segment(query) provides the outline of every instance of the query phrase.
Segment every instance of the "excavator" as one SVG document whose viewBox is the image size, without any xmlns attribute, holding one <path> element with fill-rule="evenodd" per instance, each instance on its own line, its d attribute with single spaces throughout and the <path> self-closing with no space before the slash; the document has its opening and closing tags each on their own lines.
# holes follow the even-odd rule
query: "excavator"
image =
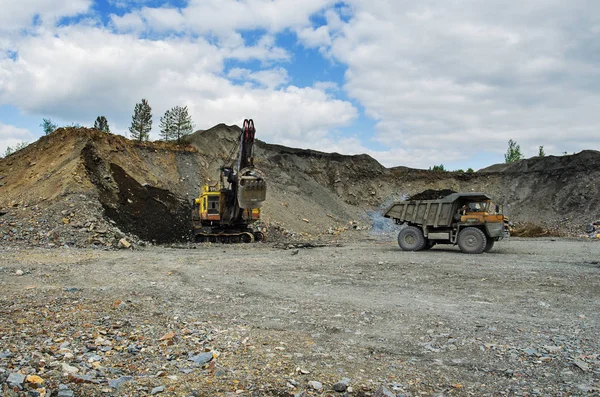
<svg viewBox="0 0 600 397">
<path fill-rule="evenodd" d="M 209 182 L 201 187 L 200 197 L 194 200 L 192 219 L 194 241 L 198 243 L 208 242 L 221 243 L 247 243 L 264 241 L 266 237 L 262 231 L 256 229 L 253 224 L 260 220 L 260 209 L 266 198 L 266 182 L 263 173 L 254 166 L 253 149 L 256 130 L 252 119 L 245 119 L 239 137 L 239 143 L 233 148 L 225 165 L 220 168 L 219 181 Z M 233 153 L 239 148 L 236 165 L 232 164 L 233 160 Z"/>
</svg>

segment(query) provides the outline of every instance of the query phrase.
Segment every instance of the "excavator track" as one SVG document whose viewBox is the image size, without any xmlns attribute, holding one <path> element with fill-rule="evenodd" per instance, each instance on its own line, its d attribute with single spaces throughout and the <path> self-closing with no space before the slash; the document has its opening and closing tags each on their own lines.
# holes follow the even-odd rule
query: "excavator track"
<svg viewBox="0 0 600 397">
<path fill-rule="evenodd" d="M 204 243 L 208 242 L 213 243 L 230 244 L 245 243 L 262 242 L 266 240 L 264 233 L 260 232 L 240 232 L 238 233 L 197 233 L 194 239 L 196 243 Z"/>
</svg>

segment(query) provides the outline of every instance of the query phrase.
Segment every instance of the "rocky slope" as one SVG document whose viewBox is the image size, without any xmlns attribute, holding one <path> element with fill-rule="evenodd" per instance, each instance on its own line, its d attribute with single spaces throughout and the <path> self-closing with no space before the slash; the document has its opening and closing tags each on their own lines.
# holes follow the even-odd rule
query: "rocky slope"
<svg viewBox="0 0 600 397">
<path fill-rule="evenodd" d="M 236 147 L 239 127 L 220 124 L 208 130 L 195 132 L 183 146 L 160 142 L 144 143 L 134 142 L 118 135 L 106 134 L 94 130 L 70 128 L 60 129 L 10 156 L 0 160 L 0 242 L 24 242 L 35 245 L 115 245 L 124 237 L 130 241 L 151 241 L 162 243 L 187 239 L 190 220 L 191 203 L 203 183 L 218 176 L 218 169 L 229 160 L 232 149 Z M 586 151 L 570 156 L 534 158 L 507 165 L 496 165 L 474 173 L 435 172 L 398 167 L 387 169 L 367 155 L 350 156 L 289 148 L 258 141 L 255 148 L 255 164 L 264 171 L 268 179 L 268 197 L 263 210 L 263 219 L 275 235 L 310 238 L 335 235 L 346 230 L 390 226 L 389 221 L 381 221 L 379 213 L 388 202 L 429 189 L 451 189 L 457 191 L 486 191 L 502 204 L 514 222 L 530 222 L 560 232 L 578 234 L 586 224 L 600 217 L 600 151 Z"/>
</svg>

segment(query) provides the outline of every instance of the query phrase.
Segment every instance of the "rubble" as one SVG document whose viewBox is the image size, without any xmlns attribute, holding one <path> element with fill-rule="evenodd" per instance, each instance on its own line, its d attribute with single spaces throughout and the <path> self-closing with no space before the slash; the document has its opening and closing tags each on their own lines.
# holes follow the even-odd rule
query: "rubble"
<svg viewBox="0 0 600 397">
<path fill-rule="evenodd" d="M 600 220 L 597 220 L 587 225 L 585 229 L 586 237 L 592 238 L 595 239 L 600 239 Z"/>
<path fill-rule="evenodd" d="M 518 241 L 483 262 L 456 263 L 454 251 L 437 250 L 417 257 L 404 255 L 388 244 L 359 243 L 334 244 L 292 243 L 279 247 L 265 245 L 236 247 L 212 245 L 196 250 L 175 251 L 164 247 L 150 247 L 144 256 L 135 251 L 59 250 L 36 249 L 0 252 L 0 275 L 14 274 L 16 268 L 26 269 L 24 277 L 0 277 L 0 341 L 0 395 L 12 387 L 27 393 L 36 392 L 47 396 L 114 395 L 205 395 L 226 396 L 230 393 L 266 396 L 296 395 L 317 396 L 421 395 L 532 395 L 578 395 L 583 390 L 597 390 L 600 356 L 597 337 L 598 317 L 593 310 L 594 282 L 598 267 L 582 247 L 592 243 L 577 240 Z M 305 248 L 298 256 L 290 257 L 291 252 Z M 522 286 L 536 286 L 535 294 Z"/>
</svg>

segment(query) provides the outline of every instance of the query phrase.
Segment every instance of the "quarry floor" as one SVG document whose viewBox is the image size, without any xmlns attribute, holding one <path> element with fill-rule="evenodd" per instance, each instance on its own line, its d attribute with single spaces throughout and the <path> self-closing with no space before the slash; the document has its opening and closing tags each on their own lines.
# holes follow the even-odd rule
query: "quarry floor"
<svg viewBox="0 0 600 397">
<path fill-rule="evenodd" d="M 499 242 L 489 254 L 463 255 L 456 247 L 438 246 L 424 252 L 401 252 L 393 237 L 375 240 L 368 237 L 307 249 L 278 244 L 226 245 L 203 244 L 190 248 L 145 247 L 139 250 L 108 251 L 88 249 L 20 249 L 0 246 L 0 390 L 10 388 L 6 378 L 15 373 L 40 375 L 47 391 L 71 390 L 77 395 L 263 395 L 286 396 L 331 395 L 368 396 L 383 386 L 398 396 L 437 395 L 598 395 L 600 387 L 600 241 L 577 239 L 509 239 Z M 191 360 L 202 352 L 212 352 L 213 359 L 206 363 Z"/>
</svg>

